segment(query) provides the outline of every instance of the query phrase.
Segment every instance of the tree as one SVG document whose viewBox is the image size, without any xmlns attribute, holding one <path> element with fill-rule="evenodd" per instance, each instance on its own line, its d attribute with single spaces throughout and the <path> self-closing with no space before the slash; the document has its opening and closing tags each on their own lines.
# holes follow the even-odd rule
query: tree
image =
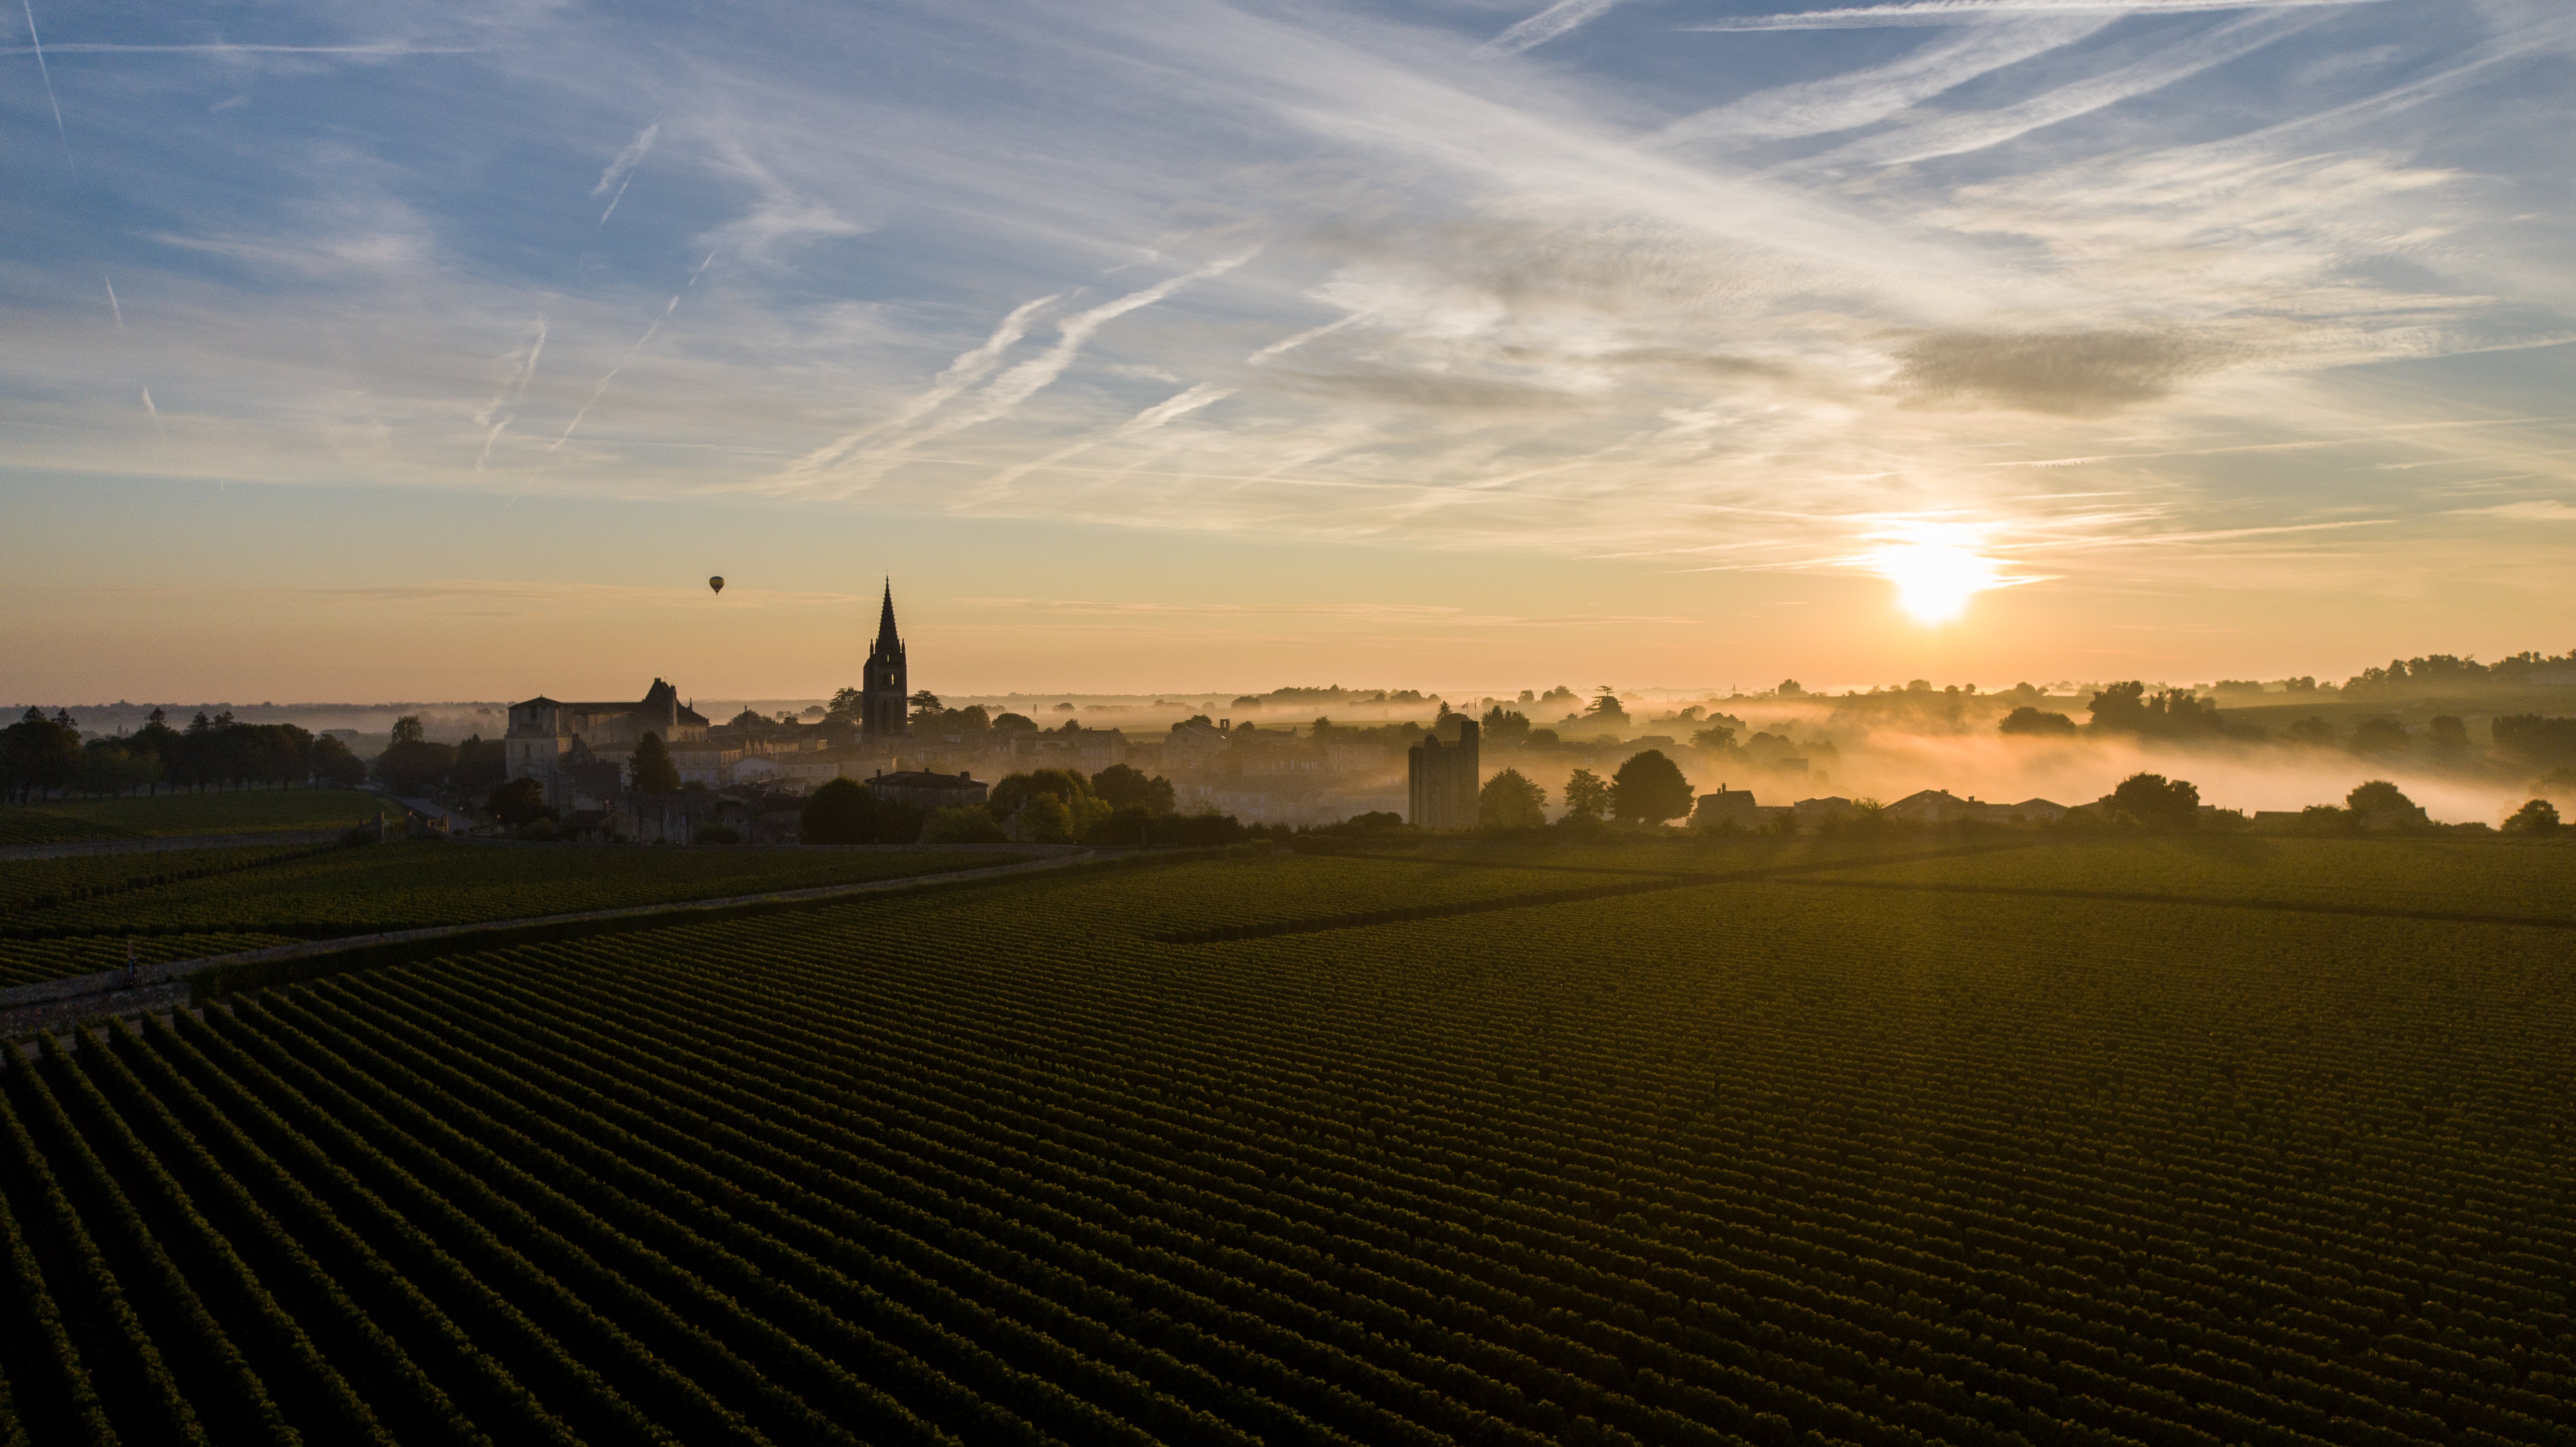
<svg viewBox="0 0 2576 1447">
<path fill-rule="evenodd" d="M 1007 832 L 986 810 L 969 806 L 951 806 L 932 810 L 924 822 L 920 838 L 922 844 L 942 844 L 1004 842 L 1008 837 Z"/>
<path fill-rule="evenodd" d="M 2184 780 L 2168 780 L 2162 775 L 2141 772 L 2123 780 L 2110 797 L 2110 811 L 2114 816 L 2144 827 L 2188 829 L 2198 821 L 2199 794 L 2195 786 Z"/>
<path fill-rule="evenodd" d="M 2408 736 L 2402 724 L 2394 718 L 2376 717 L 2361 720 L 2355 728 L 2349 747 L 2356 754 L 2381 754 L 2403 751 L 2408 743 Z"/>
<path fill-rule="evenodd" d="M 1147 775 L 1128 765 L 1118 763 L 1091 776 L 1090 783 L 1094 794 L 1117 809 L 1135 808 L 1154 815 L 1172 813 L 1176 801 L 1172 784 L 1165 778 Z"/>
<path fill-rule="evenodd" d="M 915 714 L 938 714 L 942 709 L 942 702 L 935 693 L 926 689 L 915 691 L 908 701 L 911 712 Z"/>
<path fill-rule="evenodd" d="M 1585 716 L 1592 724 L 1605 727 L 1627 727 L 1631 720 L 1610 685 L 1604 684 L 1584 710 Z"/>
<path fill-rule="evenodd" d="M 1029 795 L 1017 814 L 1018 829 L 1025 840 L 1036 843 L 1067 844 L 1075 842 L 1077 825 L 1073 812 L 1058 795 L 1043 792 Z"/>
<path fill-rule="evenodd" d="M 503 783 L 488 794 L 484 805 L 500 824 L 515 829 L 540 819 L 555 819 L 558 812 L 545 802 L 543 787 L 536 778 L 523 777 Z"/>
<path fill-rule="evenodd" d="M 0 777 L 11 796 L 23 799 L 36 792 L 49 792 L 70 787 L 75 781 L 81 762 L 81 741 L 78 731 L 59 710 L 55 718 L 48 719 L 39 708 L 30 707 L 21 720 L 0 731 Z"/>
<path fill-rule="evenodd" d="M 1627 759 L 1615 773 L 1609 789 L 1609 801 L 1614 817 L 1655 825 L 1690 814 L 1695 801 L 1695 792 L 1676 764 L 1659 750 L 1646 750 Z"/>
<path fill-rule="evenodd" d="M 1691 744 L 1696 749 L 1723 757 L 1735 751 L 1735 729 L 1725 724 L 1712 723 L 1697 730 L 1691 735 Z"/>
<path fill-rule="evenodd" d="M 374 776 L 397 796 L 410 797 L 428 794 L 451 776 L 454 760 L 453 747 L 424 740 L 415 717 L 409 730 L 397 724 L 394 742 L 372 762 Z M 224 730 L 210 729 L 201 734 L 193 725 L 188 739 L 191 753 L 210 756 L 192 766 L 199 770 L 196 783 L 227 776 L 220 749 L 206 749 L 200 742 L 201 738 L 219 743 Z"/>
<path fill-rule="evenodd" d="M 1479 825 L 1504 829 L 1536 828 L 1545 825 L 1546 791 L 1515 768 L 1506 768 L 1485 783 L 1479 793 Z"/>
<path fill-rule="evenodd" d="M 2544 717 L 2537 715 L 2510 715 L 2494 717 L 2490 725 L 2496 753 L 2509 761 L 2540 768 L 2576 765 L 2576 717 Z"/>
<path fill-rule="evenodd" d="M 2000 724 L 1998 729 L 2003 735 L 2038 737 L 2071 736 L 2079 733 L 2079 726 L 2066 714 L 2045 711 L 2029 706 L 2015 708 Z"/>
<path fill-rule="evenodd" d="M 2428 736 L 2435 745 L 2447 749 L 2458 749 L 2467 747 L 2469 743 L 2465 722 L 2459 716 L 2443 715 L 2432 718 L 2428 724 Z"/>
<path fill-rule="evenodd" d="M 630 778 L 633 788 L 647 794 L 668 794 L 680 791 L 681 779 L 664 743 L 657 733 L 648 731 L 641 736 L 630 762 Z"/>
<path fill-rule="evenodd" d="M 477 734 L 457 746 L 454 761 L 454 782 L 459 790 L 469 796 L 497 787 L 508 775 L 506 743 L 499 739 L 485 741 Z"/>
<path fill-rule="evenodd" d="M 1033 719 L 1015 712 L 1004 712 L 991 719 L 991 728 L 997 732 L 1040 732 L 1039 727 Z"/>
<path fill-rule="evenodd" d="M 1064 803 L 1094 797 L 1090 781 L 1077 771 L 1059 768 L 1046 768 L 1005 776 L 988 791 L 987 809 L 998 819 L 1007 819 L 1030 798 L 1038 794 L 1051 794 Z"/>
<path fill-rule="evenodd" d="M 1564 798 L 1568 818 L 1599 820 L 1608 810 L 1610 806 L 1609 786 L 1589 769 L 1579 768 L 1572 772 L 1564 788 Z"/>
<path fill-rule="evenodd" d="M 1480 729 L 1484 738 L 1501 746 L 1515 745 L 1525 742 L 1531 730 L 1531 723 L 1526 715 L 1516 710 L 1508 710 L 1499 703 L 1487 710 L 1480 720 Z"/>
<path fill-rule="evenodd" d="M 151 753 L 159 762 L 159 777 L 175 780 L 175 767 L 180 755 L 182 735 L 168 725 L 166 711 L 156 707 L 148 717 L 146 725 L 132 736 L 128 745 L 139 753 Z M 360 764 L 355 782 L 363 782 L 364 767 Z M 331 740 L 344 754 L 347 749 L 335 740 Z"/>
<path fill-rule="evenodd" d="M 2534 798 L 2524 803 L 2502 826 L 2503 832 L 2510 834 L 2544 836 L 2555 834 L 2561 823 L 2559 813 L 2552 803 L 2546 799 Z"/>
<path fill-rule="evenodd" d="M 160 765 L 156 755 L 131 749 L 123 739 L 98 739 L 89 742 L 82 747 L 75 782 L 83 793 L 118 796 L 147 786 L 159 777 Z"/>
<path fill-rule="evenodd" d="M 876 802 L 872 794 L 852 779 L 838 778 L 823 783 L 806 799 L 800 814 L 800 839 L 807 844 L 853 844 L 871 842 Z"/>
<path fill-rule="evenodd" d="M 366 779 L 367 769 L 342 740 L 323 735 L 315 740 L 311 753 L 312 777 L 320 783 L 341 787 L 355 787 Z"/>
<path fill-rule="evenodd" d="M 425 730 L 422 719 L 417 714 L 399 717 L 392 728 L 390 743 L 396 745 L 425 742 Z M 231 716 L 227 713 L 222 721 L 228 724 Z M 204 715 L 199 714 L 199 721 L 204 722 Z"/>
<path fill-rule="evenodd" d="M 2411 816 L 2417 807 L 2392 781 L 2372 780 L 2358 785 L 2348 793 L 2345 803 L 2347 809 L 2357 816 L 2382 815 L 2390 814 Z"/>
<path fill-rule="evenodd" d="M 857 727 L 863 723 L 865 702 L 862 692 L 856 688 L 842 687 L 833 694 L 825 710 L 826 721 Z"/>
<path fill-rule="evenodd" d="M 833 845 L 913 843 L 919 840 L 924 827 L 924 813 L 918 807 L 881 798 L 854 780 L 834 779 L 817 788 L 806 800 L 800 818 L 800 837 L 804 843 Z"/>
<path fill-rule="evenodd" d="M 2312 748 L 2330 748 L 2337 742 L 2337 735 L 2331 723 L 2319 716 L 2312 715 L 2294 721 L 2285 727 L 2283 734 L 2284 741 L 2297 746 Z"/>
</svg>

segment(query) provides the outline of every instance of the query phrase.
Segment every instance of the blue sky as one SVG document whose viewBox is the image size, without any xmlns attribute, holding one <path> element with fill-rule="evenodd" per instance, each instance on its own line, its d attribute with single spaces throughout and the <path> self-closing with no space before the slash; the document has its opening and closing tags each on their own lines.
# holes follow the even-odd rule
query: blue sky
<svg viewBox="0 0 2576 1447">
<path fill-rule="evenodd" d="M 2569 202 L 2576 11 L 2552 0 L 2406 0 L 2254 5 L 1944 0 L 1803 10 L 1747 0 L 1411 4 L 123 6 L 55 1 L 10 18 L 0 102 L 0 468 L 20 617 L 0 664 L 42 696 L 502 696 L 692 670 L 709 688 L 778 696 L 838 682 L 877 575 L 899 574 L 957 689 L 1265 686 L 1294 679 L 1491 687 L 1572 680 L 1685 685 L 1793 671 L 1834 681 L 2329 672 L 2405 652 L 2567 647 L 2576 520 L 2576 257 Z M 1919 577 L 1953 578 L 1965 612 L 1930 623 L 1892 606 Z M 703 574 L 736 579 L 711 616 Z"/>
</svg>

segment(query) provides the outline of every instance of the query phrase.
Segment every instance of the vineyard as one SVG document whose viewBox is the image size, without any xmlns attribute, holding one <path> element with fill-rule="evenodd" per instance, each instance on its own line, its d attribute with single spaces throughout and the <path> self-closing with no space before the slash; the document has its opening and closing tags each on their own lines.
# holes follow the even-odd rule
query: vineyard
<svg viewBox="0 0 2576 1447">
<path fill-rule="evenodd" d="M 346 790 L 260 789 L 0 805 L 0 847 L 154 837 L 312 831 L 349 828 L 374 821 L 385 811 L 400 823 L 402 807 L 373 794 Z"/>
<path fill-rule="evenodd" d="M 182 959 L 291 941 L 811 888 L 1010 864 L 1022 857 L 1008 852 L 873 852 L 488 846 L 400 842 L 359 848 L 231 849 L 0 863 L 0 986 L 122 965 L 129 938 L 141 963 Z"/>
<path fill-rule="evenodd" d="M 2309 906 L 2423 910 L 2576 920 L 2576 850 L 2553 844 L 2518 845 L 2495 841 L 2280 839 L 2239 836 L 2078 840 L 1978 857 L 1887 862 L 1822 876 L 1828 880 L 2026 890 L 2107 891 L 2202 899 L 2244 899 Z"/>
<path fill-rule="evenodd" d="M 1814 1447 L 2576 1443 L 2576 1201 L 2565 1085 L 2576 1065 L 2576 989 L 2565 930 L 2019 894 L 1815 887 L 1804 874 L 1493 909 L 1591 883 L 1572 850 L 1554 868 L 1372 859 L 1233 859 L 1048 877 L 360 970 L 9 1053 L 0 1077 L 0 1357 L 8 1376 L 0 1442 L 651 1442 L 1730 1443 Z M 2010 852 L 1917 867 L 2017 890 L 2034 855 Z M 1311 909 L 1311 929 L 1209 944 L 1156 938 L 1229 924 L 1292 924 Z M 2225 895 L 2297 885 L 2301 859 L 2247 865 Z M 1433 917 L 1325 927 L 1411 903 Z"/>
</svg>

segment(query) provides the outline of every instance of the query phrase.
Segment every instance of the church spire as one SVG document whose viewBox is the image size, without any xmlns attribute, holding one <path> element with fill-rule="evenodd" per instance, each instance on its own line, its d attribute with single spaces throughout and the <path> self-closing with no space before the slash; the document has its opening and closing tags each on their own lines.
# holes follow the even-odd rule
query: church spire
<svg viewBox="0 0 2576 1447">
<path fill-rule="evenodd" d="M 876 640 L 876 646 L 879 651 L 890 652 L 900 647 L 893 604 L 892 605 L 890 577 L 886 580 L 881 612 L 880 630 Z"/>
</svg>

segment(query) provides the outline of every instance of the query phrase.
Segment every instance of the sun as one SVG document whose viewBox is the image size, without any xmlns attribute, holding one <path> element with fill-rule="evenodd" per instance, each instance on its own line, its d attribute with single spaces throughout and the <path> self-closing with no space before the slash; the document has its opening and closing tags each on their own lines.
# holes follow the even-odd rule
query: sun
<svg viewBox="0 0 2576 1447">
<path fill-rule="evenodd" d="M 2020 580 L 2004 578 L 1997 563 L 1961 541 L 1934 536 L 1895 540 L 1863 557 L 1863 564 L 1895 584 L 1899 608 L 1919 623 L 1932 627 L 1960 618 L 1975 595 Z"/>
</svg>

